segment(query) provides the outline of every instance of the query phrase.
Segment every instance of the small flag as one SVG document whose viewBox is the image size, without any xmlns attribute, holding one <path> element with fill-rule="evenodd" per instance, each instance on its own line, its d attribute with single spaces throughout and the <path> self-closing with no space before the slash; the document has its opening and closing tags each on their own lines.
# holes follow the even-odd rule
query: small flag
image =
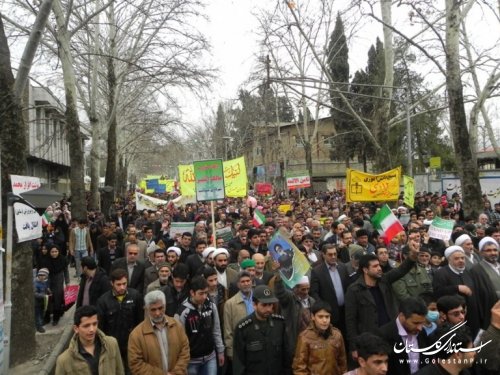
<svg viewBox="0 0 500 375">
<path fill-rule="evenodd" d="M 252 222 L 255 227 L 260 227 L 265 221 L 265 217 L 263 213 L 258 209 L 256 208 L 254 211 L 253 218 Z"/>
<path fill-rule="evenodd" d="M 47 212 L 43 212 L 45 213 L 42 216 L 42 225 L 43 227 L 47 226 L 50 222 L 50 220 L 49 216 Z"/>
<path fill-rule="evenodd" d="M 405 231 L 402 225 L 397 218 L 392 212 L 386 203 L 373 217 L 372 222 L 373 226 L 380 232 L 383 232 L 384 239 L 387 245 L 392 239 L 395 236 L 402 231 Z"/>
</svg>

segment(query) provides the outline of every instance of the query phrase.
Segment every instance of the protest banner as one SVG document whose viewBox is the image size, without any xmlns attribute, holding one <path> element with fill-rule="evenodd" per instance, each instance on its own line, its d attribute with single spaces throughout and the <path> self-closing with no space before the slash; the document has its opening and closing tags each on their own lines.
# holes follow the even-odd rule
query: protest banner
<svg viewBox="0 0 500 375">
<path fill-rule="evenodd" d="M 224 183 L 225 195 L 228 197 L 245 197 L 247 194 L 247 178 L 246 167 L 244 157 L 241 157 L 234 159 L 223 162 L 224 176 Z"/>
<path fill-rule="evenodd" d="M 232 232 L 231 227 L 223 227 L 225 228 L 217 229 L 216 232 L 216 239 L 222 238 L 224 241 L 224 243 L 228 243 L 233 237 L 233 233 Z"/>
<path fill-rule="evenodd" d="M 179 177 L 179 186 L 181 193 L 184 197 L 196 197 L 195 179 L 193 165 L 178 165 Z"/>
<path fill-rule="evenodd" d="M 404 203 L 408 206 L 412 208 L 414 207 L 415 187 L 415 182 L 413 178 L 405 175 L 403 176 L 404 196 Z"/>
<path fill-rule="evenodd" d="M 196 199 L 199 201 L 213 201 L 225 199 L 224 178 L 224 173 L 222 159 L 214 159 L 212 160 L 194 161 L 193 166 L 195 181 Z"/>
<path fill-rule="evenodd" d="M 376 175 L 366 173 L 351 169 L 347 169 L 347 173 L 346 180 L 347 184 L 346 193 L 346 202 L 361 202 L 384 201 L 396 201 L 399 196 L 399 191 L 401 172 L 401 167 L 398 167 L 389 171 Z"/>
<path fill-rule="evenodd" d="M 13 205 L 15 221 L 15 225 L 18 237 L 18 242 L 23 242 L 40 238 L 42 237 L 42 218 L 35 209 L 28 205 L 20 202 L 17 202 Z"/>
<path fill-rule="evenodd" d="M 273 185 L 270 183 L 256 183 L 254 184 L 255 192 L 259 195 L 272 195 L 273 189 Z"/>
<path fill-rule="evenodd" d="M 445 241 L 450 239 L 453 229 L 455 222 L 454 220 L 447 220 L 437 217 L 433 219 L 433 220 L 429 228 L 428 233 L 429 237 L 439 239 Z"/>
<path fill-rule="evenodd" d="M 280 262 L 280 267 L 279 272 L 284 283 L 290 288 L 294 287 L 304 275 L 306 275 L 310 268 L 310 264 L 302 252 L 290 241 L 278 231 L 272 238 L 268 248 L 270 254 L 274 260 Z"/>
<path fill-rule="evenodd" d="M 40 178 L 36 177 L 26 176 L 14 175 L 10 175 L 12 191 L 16 196 L 24 192 L 37 189 L 41 187 L 41 183 Z"/>
<path fill-rule="evenodd" d="M 292 206 L 289 204 L 283 204 L 279 206 L 278 205 L 278 210 L 281 214 L 285 214 L 289 211 L 292 211 Z"/>
<path fill-rule="evenodd" d="M 195 224 L 194 222 L 172 222 L 170 228 L 170 238 L 175 239 L 177 235 L 182 235 L 182 233 L 187 232 L 193 233 Z"/>
<path fill-rule="evenodd" d="M 288 190 L 291 190 L 303 188 L 307 188 L 311 186 L 311 180 L 309 175 L 305 174 L 300 174 L 302 175 L 292 176 L 287 175 L 286 181 Z"/>
<path fill-rule="evenodd" d="M 136 209 L 139 211 L 146 209 L 147 210 L 151 210 L 156 211 L 160 205 L 164 205 L 168 204 L 168 201 L 156 198 L 143 194 L 137 192 L 135 193 L 136 203 Z"/>
</svg>

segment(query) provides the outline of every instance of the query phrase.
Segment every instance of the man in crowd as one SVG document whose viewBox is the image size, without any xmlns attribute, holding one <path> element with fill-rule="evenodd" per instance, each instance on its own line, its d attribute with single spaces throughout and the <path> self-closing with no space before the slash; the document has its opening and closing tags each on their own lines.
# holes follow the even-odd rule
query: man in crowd
<svg viewBox="0 0 500 375">
<path fill-rule="evenodd" d="M 92 257 L 94 251 L 90 235 L 90 232 L 87 226 L 87 219 L 79 219 L 78 222 L 78 226 L 70 230 L 69 237 L 69 253 L 75 258 L 76 277 L 80 277 L 82 273 L 81 260 L 85 257 L 91 255 Z"/>
<path fill-rule="evenodd" d="M 415 350 L 400 350 L 401 348 L 410 347 L 415 349 L 426 348 L 429 343 L 426 333 L 423 327 L 426 322 L 427 308 L 424 302 L 420 298 L 411 297 L 400 302 L 399 313 L 396 319 L 382 326 L 379 331 L 381 337 L 385 339 L 389 346 L 398 349 L 392 351 L 389 355 L 389 373 L 393 374 L 406 375 L 415 374 L 430 358 L 425 359 L 424 355 Z"/>
<path fill-rule="evenodd" d="M 83 258 L 81 262 L 82 268 L 82 272 L 76 305 L 77 308 L 81 306 L 91 305 L 95 306 L 99 297 L 108 291 L 111 287 L 108 277 L 104 270 L 98 267 L 94 258 L 88 256 Z"/>
<path fill-rule="evenodd" d="M 179 261 L 183 263 L 185 263 L 188 256 L 192 254 L 193 254 L 193 252 L 191 246 L 193 235 L 189 232 L 183 232 L 176 246 L 178 248 L 181 250 L 181 254 L 179 256 Z"/>
<path fill-rule="evenodd" d="M 285 287 L 279 274 L 275 278 L 274 290 L 279 302 L 281 312 L 288 324 L 287 334 L 290 345 L 291 353 L 295 353 L 295 346 L 298 335 L 308 327 L 311 320 L 311 308 L 315 301 L 309 294 L 310 288 L 309 278 L 305 276 L 301 278 L 291 291 Z"/>
<path fill-rule="evenodd" d="M 237 284 L 240 291 L 224 303 L 224 314 L 223 319 L 224 333 L 224 337 L 226 348 L 226 353 L 229 360 L 232 360 L 233 354 L 233 343 L 234 331 L 238 322 L 245 317 L 253 313 L 254 309 L 252 298 L 253 294 L 251 276 L 247 272 L 243 271 L 238 274 L 238 280 Z"/>
<path fill-rule="evenodd" d="M 97 302 L 97 306 L 99 313 L 99 327 L 105 334 L 116 338 L 119 346 L 122 360 L 127 373 L 129 373 L 127 362 L 127 348 L 129 335 L 132 330 L 144 319 L 143 304 L 142 298 L 139 291 L 128 287 L 128 276 L 126 270 L 119 268 L 111 272 L 111 290 L 102 295 Z"/>
<path fill-rule="evenodd" d="M 215 266 L 218 276 L 218 281 L 224 288 L 228 289 L 231 284 L 236 281 L 238 273 L 234 270 L 227 267 L 228 266 L 229 252 L 223 248 L 218 248 L 213 253 L 213 257 Z"/>
<path fill-rule="evenodd" d="M 447 248 L 445 252 L 445 256 L 448 261 L 448 266 L 443 267 L 436 271 L 433 278 L 433 286 L 436 297 L 459 294 L 465 298 L 468 312 L 467 324 L 471 330 L 474 337 L 481 328 L 485 329 L 489 324 L 489 312 L 497 299 L 495 291 L 485 289 L 485 285 L 490 285 L 486 275 L 482 275 L 477 273 L 473 279 L 470 271 L 465 268 L 465 253 L 461 246 L 454 245 Z"/>
<path fill-rule="evenodd" d="M 198 374 L 217 375 L 217 365 L 224 366 L 224 347 L 217 307 L 208 297 L 208 281 L 202 276 L 196 276 L 191 280 L 190 287 L 190 296 L 184 301 L 179 309 L 177 317 L 184 327 L 189 340 L 190 352 L 190 360 L 188 368 L 188 374 L 193 375 Z"/>
<path fill-rule="evenodd" d="M 81 306 L 75 311 L 73 328 L 74 334 L 67 349 L 57 357 L 55 375 L 62 375 L 87 374 L 109 374 L 124 375 L 124 370 L 117 341 L 114 337 L 106 336 L 103 332 L 98 329 L 98 312 L 95 306 Z"/>
<path fill-rule="evenodd" d="M 105 270 L 106 274 L 108 275 L 110 274 L 112 265 L 115 260 L 123 256 L 121 250 L 117 246 L 117 239 L 116 235 L 112 234 L 107 237 L 107 246 L 99 249 L 97 255 L 97 261 L 100 267 Z"/>
<path fill-rule="evenodd" d="M 207 242 L 201 239 L 197 239 L 195 245 L 195 253 L 188 256 L 186 260 L 186 264 L 188 267 L 188 271 L 191 279 L 194 277 L 199 269 L 203 266 L 204 262 L 203 256 L 203 252 L 207 247 Z"/>
<path fill-rule="evenodd" d="M 166 302 L 164 293 L 160 291 L 152 291 L 144 296 L 145 314 L 145 319 L 131 333 L 129 337 L 128 350 L 128 361 L 131 372 L 135 375 L 172 374 L 178 375 L 186 374 L 190 356 L 189 342 L 181 323 L 165 314 Z"/>
<path fill-rule="evenodd" d="M 117 259 L 112 265 L 112 271 L 120 268 L 126 270 L 128 275 L 126 279 L 131 281 L 127 285 L 127 287 L 132 288 L 136 290 L 140 293 L 142 293 L 144 286 L 144 264 L 138 260 L 139 252 L 139 248 L 136 244 L 129 243 L 127 246 L 125 251 L 126 255 L 125 257 Z"/>
<path fill-rule="evenodd" d="M 346 352 L 343 338 L 341 333 L 338 329 L 331 326 L 331 310 L 329 305 L 323 301 L 319 301 L 314 303 L 311 308 L 312 320 L 308 327 L 299 335 L 293 363 L 293 375 L 299 375 L 318 374 L 343 375 L 347 370 L 347 363 Z"/>
<path fill-rule="evenodd" d="M 265 256 L 261 254 L 257 253 L 252 256 L 253 261 L 254 259 L 255 265 L 255 278 L 261 280 L 262 280 L 263 284 L 269 285 L 270 280 L 274 276 L 273 273 L 269 272 L 265 270 L 266 260 Z"/>
<path fill-rule="evenodd" d="M 165 295 L 167 303 L 166 310 L 166 315 L 173 317 L 177 312 L 179 308 L 182 303 L 189 295 L 188 272 L 187 265 L 180 263 L 172 272 L 172 285 L 168 285 L 161 289 Z"/>
<path fill-rule="evenodd" d="M 269 287 L 265 285 L 256 286 L 253 296 L 254 313 L 240 321 L 236 326 L 234 336 L 233 367 L 233 375 L 273 375 L 278 374 L 287 375 L 291 374 L 291 353 L 289 349 L 289 343 L 287 339 L 284 319 L 282 316 L 273 314 L 273 307 L 278 301 Z"/>
<path fill-rule="evenodd" d="M 475 282 L 480 285 L 482 284 L 481 280 L 491 282 L 483 287 L 495 291 L 497 298 L 500 298 L 500 264 L 498 261 L 499 251 L 499 244 L 493 237 L 484 237 L 479 244 L 480 255 L 482 259 L 480 262 L 471 269 L 471 275 L 474 280 L 478 280 Z"/>
<path fill-rule="evenodd" d="M 158 279 L 158 265 L 166 261 L 166 256 L 164 250 L 158 247 L 154 251 L 154 264 L 146 269 L 144 272 L 144 282 L 142 291 L 145 296 L 145 293 L 149 284 Z"/>
<path fill-rule="evenodd" d="M 377 256 L 373 254 L 367 254 L 362 256 L 359 262 L 359 269 L 360 275 L 356 281 L 349 286 L 345 298 L 345 316 L 346 322 L 347 340 L 350 346 L 350 352 L 354 351 L 354 341 L 357 336 L 363 332 L 375 332 L 380 327 L 396 318 L 398 312 L 398 308 L 391 290 L 391 284 L 406 274 L 415 264 L 417 258 L 418 250 L 415 243 L 410 242 L 408 257 L 400 266 L 384 274 L 380 266 Z"/>
<path fill-rule="evenodd" d="M 148 285 L 146 290 L 146 294 L 154 290 L 159 290 L 163 288 L 168 286 L 170 281 L 171 275 L 171 266 L 170 264 L 166 262 L 161 262 L 163 263 L 158 264 L 158 279 L 154 281 Z"/>
<path fill-rule="evenodd" d="M 324 261 L 314 267 L 311 273 L 311 296 L 316 300 L 322 300 L 326 302 L 330 305 L 332 312 L 332 324 L 343 332 L 345 332 L 345 312 L 344 308 L 345 302 L 345 293 L 348 283 L 348 276 L 346 266 L 338 262 L 336 246 L 327 242 L 322 248 Z"/>
<path fill-rule="evenodd" d="M 357 337 L 354 346 L 356 348 L 358 368 L 348 372 L 344 375 L 385 375 L 388 371 L 388 355 L 392 350 L 382 338 L 371 333 L 364 332 Z"/>
</svg>

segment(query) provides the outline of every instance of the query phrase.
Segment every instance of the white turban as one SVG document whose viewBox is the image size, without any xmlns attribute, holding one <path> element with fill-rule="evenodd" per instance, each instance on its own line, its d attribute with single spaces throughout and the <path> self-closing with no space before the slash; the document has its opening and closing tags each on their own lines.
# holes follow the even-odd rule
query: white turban
<svg viewBox="0 0 500 375">
<path fill-rule="evenodd" d="M 181 252 L 182 252 L 180 248 L 175 246 L 172 246 L 167 249 L 167 254 L 172 251 L 176 253 L 179 258 L 181 256 Z"/>
<path fill-rule="evenodd" d="M 484 246 L 488 244 L 495 244 L 497 251 L 499 246 L 497 241 L 494 238 L 490 237 L 484 237 L 479 243 L 479 250 L 482 251 Z"/>
<path fill-rule="evenodd" d="M 460 246 L 456 245 L 452 245 L 454 246 L 451 246 L 446 249 L 444 254 L 447 259 L 454 253 L 457 252 L 461 252 L 461 253 L 465 254 L 464 250 Z"/>
<path fill-rule="evenodd" d="M 455 242 L 455 245 L 462 246 L 463 243 L 469 240 L 471 240 L 471 237 L 467 234 L 463 234 L 457 238 Z"/>
<path fill-rule="evenodd" d="M 304 276 L 300 279 L 299 280 L 297 284 L 297 285 L 308 284 L 309 284 L 309 280 L 308 276 L 304 275 L 306 276 Z"/>
<path fill-rule="evenodd" d="M 213 258 L 215 259 L 218 255 L 223 254 L 224 254 L 228 257 L 229 257 L 229 253 L 227 249 L 223 248 L 217 248 L 213 253 Z"/>
<path fill-rule="evenodd" d="M 214 247 L 207 247 L 204 251 L 203 249 L 202 255 L 204 259 L 208 258 L 209 254 L 215 251 L 217 249 Z"/>
<path fill-rule="evenodd" d="M 347 215 L 343 214 L 344 215 L 339 216 L 337 220 L 340 224 L 343 220 L 347 219 Z"/>
</svg>

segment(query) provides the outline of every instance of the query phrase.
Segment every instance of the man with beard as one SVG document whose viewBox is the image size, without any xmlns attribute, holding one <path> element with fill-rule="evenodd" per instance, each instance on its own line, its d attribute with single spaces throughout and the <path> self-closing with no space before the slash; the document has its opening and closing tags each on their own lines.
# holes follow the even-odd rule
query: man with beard
<svg viewBox="0 0 500 375">
<path fill-rule="evenodd" d="M 139 252 L 139 248 L 137 245 L 129 243 L 126 248 L 126 256 L 122 258 L 117 259 L 112 265 L 112 271 L 119 269 L 123 269 L 127 271 L 128 275 L 127 279 L 129 280 L 128 287 L 132 288 L 136 290 L 142 294 L 144 287 L 144 274 L 145 270 L 143 262 L 138 261 Z"/>
<path fill-rule="evenodd" d="M 144 296 L 145 312 L 145 319 L 130 334 L 128 346 L 128 357 L 130 370 L 135 375 L 168 374 L 186 374 L 190 356 L 189 342 L 181 323 L 165 314 L 166 304 L 165 295 L 160 291 L 153 291 Z"/>
<path fill-rule="evenodd" d="M 470 271 L 466 270 L 465 265 L 465 253 L 461 246 L 454 245 L 447 248 L 445 252 L 445 256 L 448 261 L 448 266 L 443 267 L 436 271 L 433 280 L 433 284 L 434 292 L 437 298 L 446 295 L 451 295 L 458 294 L 465 298 L 467 307 L 468 320 L 467 323 L 472 332 L 473 337 L 475 337 L 480 328 L 486 329 L 489 324 L 489 310 L 493 305 L 496 300 L 496 293 L 492 290 L 485 290 L 485 286 L 488 285 L 488 281 L 483 277 L 480 281 L 481 274 L 477 278 L 473 278 Z"/>
<path fill-rule="evenodd" d="M 478 285 L 482 285 L 483 281 L 489 281 L 488 285 L 483 285 L 482 288 L 495 291 L 497 298 L 500 298 L 500 263 L 498 262 L 499 246 L 496 240 L 491 237 L 484 237 L 479 244 L 480 256 L 481 254 L 482 260 L 471 269 L 471 275 Z"/>
<path fill-rule="evenodd" d="M 155 290 L 159 290 L 170 285 L 172 269 L 170 264 L 166 262 L 164 262 L 157 265 L 158 271 L 158 279 L 149 284 L 147 287 L 146 293 L 149 293 L 151 291 Z"/>
<path fill-rule="evenodd" d="M 207 243 L 205 240 L 197 239 L 195 245 L 195 253 L 188 256 L 186 260 L 186 264 L 188 267 L 190 278 L 192 278 L 196 275 L 199 268 L 203 266 L 204 262 L 202 253 L 207 248 Z"/>
<path fill-rule="evenodd" d="M 227 290 L 231 283 L 236 282 L 238 273 L 234 270 L 227 267 L 228 263 L 229 256 L 229 252 L 223 248 L 218 248 L 213 253 L 214 264 L 217 272 L 218 278 L 218 282 Z"/>
<path fill-rule="evenodd" d="M 255 262 L 255 278 L 263 281 L 263 284 L 269 285 L 269 283 L 273 275 L 272 273 L 265 270 L 265 266 L 266 262 L 265 256 L 259 253 L 252 255 L 252 258 Z"/>
<path fill-rule="evenodd" d="M 462 247 L 465 253 L 465 259 L 466 263 L 465 265 L 466 269 L 470 270 L 474 265 L 478 264 L 481 259 L 475 252 L 473 242 L 470 236 L 464 232 L 460 231 L 452 234 L 452 240 L 454 240 L 454 244 L 458 246 Z"/>
<path fill-rule="evenodd" d="M 224 332 L 224 339 L 226 347 L 226 354 L 229 360 L 232 360 L 233 354 L 233 343 L 234 331 L 238 322 L 242 319 L 254 312 L 254 307 L 252 303 L 252 297 L 253 293 L 252 288 L 252 282 L 250 274 L 247 272 L 243 271 L 238 274 L 238 280 L 237 284 L 240 291 L 227 301 L 224 306 L 223 322 Z"/>
<path fill-rule="evenodd" d="M 172 285 L 168 285 L 161 289 L 165 295 L 167 304 L 166 307 L 166 315 L 173 317 L 181 304 L 189 295 L 188 274 L 188 270 L 185 264 L 179 263 L 172 273 Z"/>
</svg>

